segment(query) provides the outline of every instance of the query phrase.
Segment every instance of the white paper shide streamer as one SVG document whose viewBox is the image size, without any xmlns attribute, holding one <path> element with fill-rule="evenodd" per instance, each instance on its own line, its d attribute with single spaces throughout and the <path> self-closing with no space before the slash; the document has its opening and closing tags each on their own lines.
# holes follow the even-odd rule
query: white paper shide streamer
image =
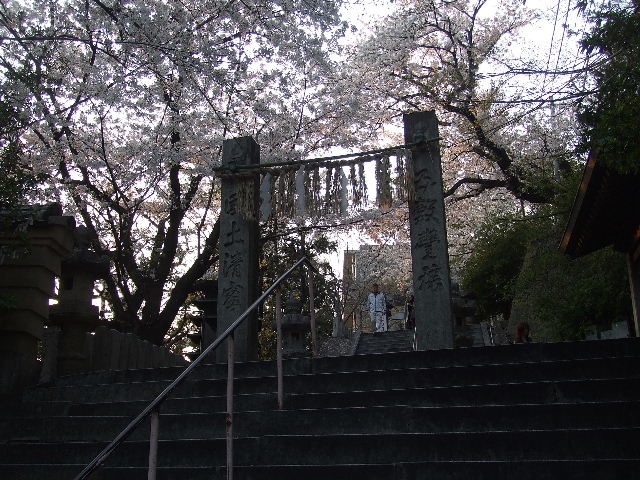
<svg viewBox="0 0 640 480">
<path fill-rule="evenodd" d="M 348 195 L 347 197 L 349 181 L 344 171 L 341 167 L 340 170 L 340 182 L 341 186 L 340 191 L 340 215 L 346 215 L 348 211 Z"/>
<path fill-rule="evenodd" d="M 260 206 L 261 220 L 266 221 L 270 218 L 272 210 L 272 177 L 271 173 L 267 172 L 263 177 L 260 187 Z"/>
<path fill-rule="evenodd" d="M 304 217 L 305 215 L 306 200 L 305 181 L 305 169 L 302 164 L 296 172 L 295 182 L 296 198 L 296 204 L 295 213 L 297 217 Z"/>
<path fill-rule="evenodd" d="M 328 215 L 346 216 L 350 211 L 356 211 L 372 207 L 367 191 L 367 180 L 371 183 L 371 178 L 366 178 L 364 164 L 368 162 L 375 162 L 375 207 L 388 211 L 394 205 L 402 204 L 414 196 L 411 152 L 403 147 L 382 153 L 364 154 L 347 160 L 331 158 L 321 162 L 300 164 L 291 163 L 280 166 L 265 166 L 260 188 L 261 216 L 263 221 L 276 217 L 284 219 L 300 221 L 306 218 L 316 218 Z"/>
</svg>

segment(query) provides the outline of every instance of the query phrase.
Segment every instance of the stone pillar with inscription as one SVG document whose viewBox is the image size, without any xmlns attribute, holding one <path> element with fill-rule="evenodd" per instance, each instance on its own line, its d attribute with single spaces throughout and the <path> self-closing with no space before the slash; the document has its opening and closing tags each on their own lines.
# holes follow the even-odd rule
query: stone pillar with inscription
<svg viewBox="0 0 640 480">
<path fill-rule="evenodd" d="M 439 136 L 437 119 L 434 111 L 405 114 L 403 118 L 404 123 L 405 143 L 419 145 L 412 147 L 412 163 L 415 194 L 410 196 L 409 205 L 410 230 L 412 254 L 413 285 L 415 297 L 416 338 L 416 349 L 423 350 L 453 348 L 453 330 L 450 297 L 450 280 L 441 164 L 438 138 Z"/>
<path fill-rule="evenodd" d="M 242 137 L 235 139 L 225 140 L 223 144 L 223 164 L 226 174 L 222 179 L 222 201 L 220 219 L 219 253 L 220 263 L 218 279 L 218 315 L 217 326 L 218 334 L 222 333 L 257 299 L 258 289 L 258 259 L 259 237 L 258 227 L 259 177 L 257 173 L 240 174 L 241 170 L 236 173 L 236 166 L 259 164 L 259 147 L 252 137 Z M 235 357 L 237 361 L 249 361 L 257 358 L 258 344 L 257 312 L 254 312 L 235 332 Z M 217 349 L 216 359 L 220 362 L 227 362 L 226 344 Z"/>
</svg>

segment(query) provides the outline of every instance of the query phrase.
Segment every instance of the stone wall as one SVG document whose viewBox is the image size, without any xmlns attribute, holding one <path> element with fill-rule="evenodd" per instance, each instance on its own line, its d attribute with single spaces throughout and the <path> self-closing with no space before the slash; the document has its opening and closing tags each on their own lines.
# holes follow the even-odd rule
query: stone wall
<svg viewBox="0 0 640 480">
<path fill-rule="evenodd" d="M 95 333 L 86 333 L 86 350 L 80 354 L 82 361 L 77 364 L 76 373 L 84 373 L 96 371 L 122 370 L 146 368 L 154 368 L 186 365 L 187 361 L 180 355 L 172 353 L 168 349 L 140 339 L 133 334 L 120 332 L 103 326 L 95 328 Z M 44 350 L 45 352 L 40 383 L 53 383 L 57 375 L 58 356 L 56 346 L 59 335 L 59 329 L 47 328 L 48 332 L 45 336 L 46 342 Z"/>
</svg>

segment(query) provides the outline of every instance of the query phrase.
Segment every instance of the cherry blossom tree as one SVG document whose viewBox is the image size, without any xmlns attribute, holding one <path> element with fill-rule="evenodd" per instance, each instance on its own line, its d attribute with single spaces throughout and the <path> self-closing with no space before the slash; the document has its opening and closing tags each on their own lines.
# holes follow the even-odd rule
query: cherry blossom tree
<svg viewBox="0 0 640 480">
<path fill-rule="evenodd" d="M 184 0 L 177 2 L 166 0 L 4 0 L 0 2 L 0 77 L 4 102 L 18 113 L 24 157 L 50 180 L 40 192 L 41 200 L 58 200 L 96 234 L 96 251 L 111 258 L 111 272 L 102 282 L 114 324 L 160 344 L 194 282 L 214 266 L 217 258 L 219 186 L 213 169 L 220 161 L 222 139 L 251 134 L 261 143 L 263 160 L 300 157 L 332 143 L 353 141 L 351 133 L 338 122 L 353 107 L 347 102 L 332 102 L 323 96 L 333 65 L 329 58 L 344 27 L 338 16 L 339 1 L 251 0 Z"/>
<path fill-rule="evenodd" d="M 446 188 L 445 195 L 456 200 L 474 197 L 493 189 L 507 190 L 513 197 L 535 204 L 552 201 L 555 187 L 554 174 L 570 167 L 568 158 L 576 141 L 573 112 L 568 99 L 572 97 L 572 85 L 565 81 L 567 72 L 546 76 L 542 59 L 530 51 L 514 49 L 521 29 L 535 20 L 539 14 L 527 8 L 521 0 L 504 0 L 497 3 L 484 0 L 408 0 L 400 2 L 396 10 L 377 25 L 374 31 L 355 48 L 350 65 L 354 72 L 349 77 L 366 96 L 377 96 L 379 106 L 387 111 L 391 119 L 401 111 L 435 109 L 439 116 Z"/>
</svg>

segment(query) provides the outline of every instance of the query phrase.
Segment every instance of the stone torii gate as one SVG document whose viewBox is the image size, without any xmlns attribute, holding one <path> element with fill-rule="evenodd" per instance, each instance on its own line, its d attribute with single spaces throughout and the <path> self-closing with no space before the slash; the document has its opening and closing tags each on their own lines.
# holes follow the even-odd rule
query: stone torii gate
<svg viewBox="0 0 640 480">
<path fill-rule="evenodd" d="M 416 319 L 416 347 L 420 350 L 453 348 L 453 326 L 450 299 L 450 283 L 448 253 L 437 118 L 433 111 L 404 114 L 405 143 L 411 146 L 412 157 L 410 173 L 413 183 L 408 201 L 410 222 L 413 278 Z M 220 222 L 217 333 L 223 332 L 258 297 L 259 199 L 259 174 L 236 167 L 260 166 L 259 146 L 250 136 L 224 141 L 222 165 L 226 172 L 248 171 L 246 175 L 238 174 L 222 176 L 222 207 Z M 257 358 L 257 318 L 255 314 L 235 332 L 236 355 L 239 362 Z M 217 355 L 218 362 L 225 362 L 227 358 L 226 348 L 219 348 Z"/>
</svg>

